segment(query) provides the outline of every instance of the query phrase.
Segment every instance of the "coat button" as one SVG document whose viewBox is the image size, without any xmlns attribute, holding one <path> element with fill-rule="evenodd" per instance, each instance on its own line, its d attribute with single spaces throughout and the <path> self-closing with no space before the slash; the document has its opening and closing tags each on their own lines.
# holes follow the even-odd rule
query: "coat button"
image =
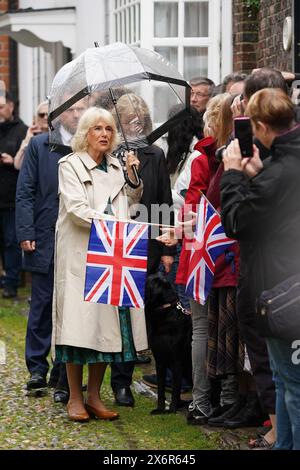
<svg viewBox="0 0 300 470">
<path fill-rule="evenodd" d="M 266 313 L 266 309 L 267 308 L 263 307 L 261 309 L 261 315 L 265 315 Z"/>
</svg>

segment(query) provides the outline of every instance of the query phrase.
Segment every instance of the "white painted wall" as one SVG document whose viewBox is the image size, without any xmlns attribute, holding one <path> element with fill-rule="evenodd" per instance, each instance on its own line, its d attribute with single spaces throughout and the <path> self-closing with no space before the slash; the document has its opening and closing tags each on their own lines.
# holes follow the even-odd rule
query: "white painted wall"
<svg viewBox="0 0 300 470">
<path fill-rule="evenodd" d="M 42 58 L 43 64 L 42 71 L 44 76 L 43 81 L 38 87 L 34 80 L 34 67 L 35 57 L 37 53 L 36 49 L 31 48 L 18 44 L 19 74 L 20 117 L 28 124 L 30 124 L 37 105 L 40 100 L 43 100 L 49 91 L 56 69 L 63 65 L 60 61 L 60 53 L 58 45 L 53 46 L 53 50 L 52 54 L 47 54 L 42 51 L 39 52 L 39 57 Z M 35 9 L 53 8 L 72 7 L 76 7 L 76 41 L 74 53 L 74 57 L 77 56 L 88 47 L 93 47 L 95 41 L 104 44 L 105 30 L 105 17 L 104 12 L 105 0 L 20 0 L 19 5 L 20 8 L 26 8 L 31 7 Z"/>
<path fill-rule="evenodd" d="M 232 0 L 222 0 L 221 23 L 221 80 L 227 75 L 231 73 L 233 68 L 233 44 L 232 21 Z"/>
<path fill-rule="evenodd" d="M 32 119 L 33 111 L 33 71 L 31 66 L 32 62 L 32 48 L 27 47 L 19 44 L 18 49 L 18 56 L 19 78 L 19 94 L 20 102 L 19 111 L 21 119 L 28 125 L 30 125 Z"/>
<path fill-rule="evenodd" d="M 105 0 L 78 0 L 73 3 L 75 3 L 77 14 L 77 42 L 76 53 L 79 54 L 89 47 L 94 47 L 94 41 L 98 42 L 100 46 L 104 45 L 105 37 L 105 14 L 104 10 L 105 4 Z"/>
<path fill-rule="evenodd" d="M 73 4 L 77 3 L 77 0 L 19 0 L 19 8 L 28 8 L 30 7 L 35 9 L 48 8 L 56 8 L 65 7 L 76 6 Z M 90 0 L 86 0 L 88 4 Z M 99 0 L 94 0 L 97 1 Z"/>
<path fill-rule="evenodd" d="M 20 0 L 19 5 L 20 8 L 24 8 L 31 7 L 35 9 L 53 8 L 74 7 L 76 8 L 76 15 L 77 19 L 76 30 L 76 37 L 75 56 L 76 56 L 89 47 L 93 47 L 95 41 L 96 41 L 104 45 L 105 30 L 105 17 L 104 12 L 105 4 L 105 0 L 26 0 Z"/>
</svg>

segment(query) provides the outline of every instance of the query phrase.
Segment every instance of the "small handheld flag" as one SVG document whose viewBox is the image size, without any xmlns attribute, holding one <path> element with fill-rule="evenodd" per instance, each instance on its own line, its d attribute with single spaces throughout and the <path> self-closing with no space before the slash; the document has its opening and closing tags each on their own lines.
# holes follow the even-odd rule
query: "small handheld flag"
<svg viewBox="0 0 300 470">
<path fill-rule="evenodd" d="M 88 247 L 84 299 L 89 302 L 101 303 L 119 306 L 134 307 L 143 307 L 147 265 L 148 231 L 148 225 L 107 220 L 93 220 Z"/>
<path fill-rule="evenodd" d="M 196 231 L 192 243 L 187 282 L 186 287 L 186 292 L 191 296 L 199 303 L 204 305 L 211 289 L 215 270 L 215 263 L 217 258 L 229 247 L 236 241 L 227 237 L 224 231 L 219 214 L 204 196 L 201 198 L 197 214 Z"/>
</svg>

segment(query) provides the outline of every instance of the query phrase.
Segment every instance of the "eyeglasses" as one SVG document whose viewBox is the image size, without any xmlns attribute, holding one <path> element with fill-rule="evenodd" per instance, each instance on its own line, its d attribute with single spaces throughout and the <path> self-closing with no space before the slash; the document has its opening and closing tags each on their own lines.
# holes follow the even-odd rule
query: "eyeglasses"
<svg viewBox="0 0 300 470">
<path fill-rule="evenodd" d="M 87 109 L 83 107 L 76 107 L 74 108 L 68 108 L 65 112 L 69 114 L 76 113 L 82 113 Z"/>
<path fill-rule="evenodd" d="M 191 92 L 191 97 L 202 98 L 208 97 L 210 96 L 209 94 L 205 94 L 200 92 Z"/>
<path fill-rule="evenodd" d="M 38 117 L 43 118 L 44 118 L 48 117 L 48 113 L 46 112 L 42 113 L 38 113 Z"/>
</svg>

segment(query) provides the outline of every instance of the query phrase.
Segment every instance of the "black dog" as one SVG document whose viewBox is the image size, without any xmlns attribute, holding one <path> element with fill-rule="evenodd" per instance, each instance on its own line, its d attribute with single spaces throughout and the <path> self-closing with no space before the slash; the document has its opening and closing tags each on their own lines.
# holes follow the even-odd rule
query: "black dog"
<svg viewBox="0 0 300 470">
<path fill-rule="evenodd" d="M 157 409 L 153 410 L 151 414 L 159 414 L 165 412 L 165 386 L 166 368 L 170 369 L 173 377 L 171 402 L 168 412 L 175 412 L 180 406 L 181 402 L 180 398 L 181 384 L 183 371 L 187 372 L 187 368 L 191 369 L 191 336 L 192 328 L 190 315 L 187 315 L 178 300 L 177 294 L 170 283 L 160 272 L 149 276 L 147 281 L 146 290 L 146 319 L 150 346 L 155 360 L 158 386 L 158 398 Z"/>
</svg>

